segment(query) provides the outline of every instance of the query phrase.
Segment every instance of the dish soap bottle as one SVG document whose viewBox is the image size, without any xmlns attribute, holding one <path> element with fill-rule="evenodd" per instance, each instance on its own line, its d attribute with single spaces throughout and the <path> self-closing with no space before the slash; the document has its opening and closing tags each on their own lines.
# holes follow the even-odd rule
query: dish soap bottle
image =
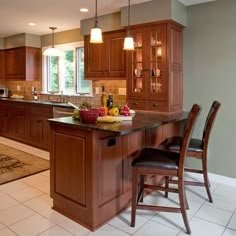
<svg viewBox="0 0 236 236">
<path fill-rule="evenodd" d="M 110 93 L 107 100 L 107 106 L 108 108 L 113 106 L 113 99 L 111 93 Z"/>
<path fill-rule="evenodd" d="M 107 105 L 107 97 L 105 93 L 105 86 L 102 86 L 102 90 L 101 101 L 101 107 L 106 107 Z"/>
</svg>

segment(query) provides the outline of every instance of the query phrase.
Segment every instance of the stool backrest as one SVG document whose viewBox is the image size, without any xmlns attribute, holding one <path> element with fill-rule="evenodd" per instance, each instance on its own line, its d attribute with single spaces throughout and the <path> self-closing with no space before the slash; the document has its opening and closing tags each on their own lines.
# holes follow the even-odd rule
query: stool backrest
<svg viewBox="0 0 236 236">
<path fill-rule="evenodd" d="M 214 101 L 210 109 L 207 117 L 206 120 L 203 132 L 202 140 L 203 142 L 203 150 L 206 151 L 207 151 L 208 143 L 211 131 L 216 117 L 218 111 L 221 105 L 222 104 L 217 101 Z"/>
<path fill-rule="evenodd" d="M 185 130 L 184 133 L 182 143 L 180 150 L 179 171 L 179 175 L 183 175 L 184 166 L 184 162 L 186 154 L 192 134 L 197 118 L 200 112 L 201 108 L 199 105 L 195 104 L 192 107 L 190 112 L 188 116 L 187 122 L 185 126 Z"/>
</svg>

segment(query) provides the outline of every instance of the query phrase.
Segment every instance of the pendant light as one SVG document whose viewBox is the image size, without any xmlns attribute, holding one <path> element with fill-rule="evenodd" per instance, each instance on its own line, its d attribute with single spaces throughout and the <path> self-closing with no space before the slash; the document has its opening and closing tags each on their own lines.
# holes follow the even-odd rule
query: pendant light
<svg viewBox="0 0 236 236">
<path fill-rule="evenodd" d="M 48 28 L 52 30 L 52 45 L 51 47 L 46 49 L 43 54 L 43 55 L 48 56 L 60 56 L 61 54 L 60 50 L 54 47 L 54 30 L 58 29 L 55 27 L 50 27 Z"/>
<path fill-rule="evenodd" d="M 127 36 L 125 37 L 124 44 L 124 48 L 122 49 L 127 50 L 134 50 L 134 42 L 133 38 L 130 34 L 130 0 L 128 0 L 128 23 L 127 32 Z"/>
<path fill-rule="evenodd" d="M 94 26 L 91 30 L 90 39 L 90 43 L 98 44 L 99 43 L 103 43 L 102 35 L 102 31 L 100 27 L 98 25 L 97 9 L 97 0 L 95 0 L 95 11 Z"/>
</svg>

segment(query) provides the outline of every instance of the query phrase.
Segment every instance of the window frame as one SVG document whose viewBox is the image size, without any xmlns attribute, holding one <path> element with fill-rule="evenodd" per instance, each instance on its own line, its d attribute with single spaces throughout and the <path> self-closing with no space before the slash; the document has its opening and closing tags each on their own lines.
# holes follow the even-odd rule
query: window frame
<svg viewBox="0 0 236 236">
<path fill-rule="evenodd" d="M 84 48 L 84 41 L 80 41 L 76 42 L 63 44 L 53 45 L 57 48 L 63 50 L 74 50 L 74 63 L 75 61 L 74 69 L 74 75 L 75 81 L 74 86 L 74 90 L 73 94 L 69 94 L 63 93 L 64 95 L 75 96 L 93 96 L 92 91 L 92 81 L 88 81 L 89 83 L 89 89 L 90 93 L 79 93 L 77 87 L 78 89 L 78 78 L 79 74 L 78 67 L 79 69 L 77 54 L 77 49 L 80 48 Z M 42 94 L 51 94 L 51 93 L 48 89 L 48 82 L 47 77 L 48 79 L 48 73 L 47 66 L 48 60 L 47 56 L 43 55 L 43 52 L 48 48 L 52 46 L 47 46 L 49 47 L 42 47 Z M 61 86 L 62 80 L 59 74 L 59 91 L 62 91 Z M 60 70 L 60 58 L 59 60 L 59 72 Z"/>
</svg>

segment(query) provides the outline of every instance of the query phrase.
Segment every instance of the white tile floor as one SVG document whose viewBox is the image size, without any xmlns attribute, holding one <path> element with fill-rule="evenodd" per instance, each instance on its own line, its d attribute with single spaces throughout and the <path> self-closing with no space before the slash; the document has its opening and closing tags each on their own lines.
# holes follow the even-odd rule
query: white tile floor
<svg viewBox="0 0 236 236">
<path fill-rule="evenodd" d="M 49 195 L 49 170 L 41 173 L 12 182 L 0 186 L 0 236 L 32 236 L 36 235 L 45 236 L 72 236 L 70 235 L 82 236 L 86 235 L 91 236 L 123 236 L 127 235 L 142 236 L 151 236 L 164 235 L 162 236 L 186 235 L 181 215 L 176 213 L 161 213 L 138 210 L 135 228 L 130 227 L 130 209 L 126 210 L 96 231 L 92 232 L 80 225 L 51 209 L 52 205 L 52 200 Z M 214 203 L 212 204 L 207 201 L 206 194 L 203 187 L 187 187 L 187 195 L 190 207 L 188 215 L 192 231 L 192 235 L 201 236 L 236 236 L 236 188 L 226 184 L 218 182 L 212 182 L 211 190 L 213 195 Z M 169 199 L 162 198 L 162 194 L 154 193 L 144 199 L 148 202 L 157 202 L 157 196 L 159 196 L 158 202 L 170 205 L 176 205 L 178 199 L 174 194 L 170 194 Z M 48 153 L 40 151 L 40 155 L 48 157 Z M 28 145 L 25 150 L 20 144 L 21 150 L 30 151 Z M 3 143 L 1 137 L 0 142 Z M 35 155 L 35 149 L 33 151 Z"/>
</svg>

